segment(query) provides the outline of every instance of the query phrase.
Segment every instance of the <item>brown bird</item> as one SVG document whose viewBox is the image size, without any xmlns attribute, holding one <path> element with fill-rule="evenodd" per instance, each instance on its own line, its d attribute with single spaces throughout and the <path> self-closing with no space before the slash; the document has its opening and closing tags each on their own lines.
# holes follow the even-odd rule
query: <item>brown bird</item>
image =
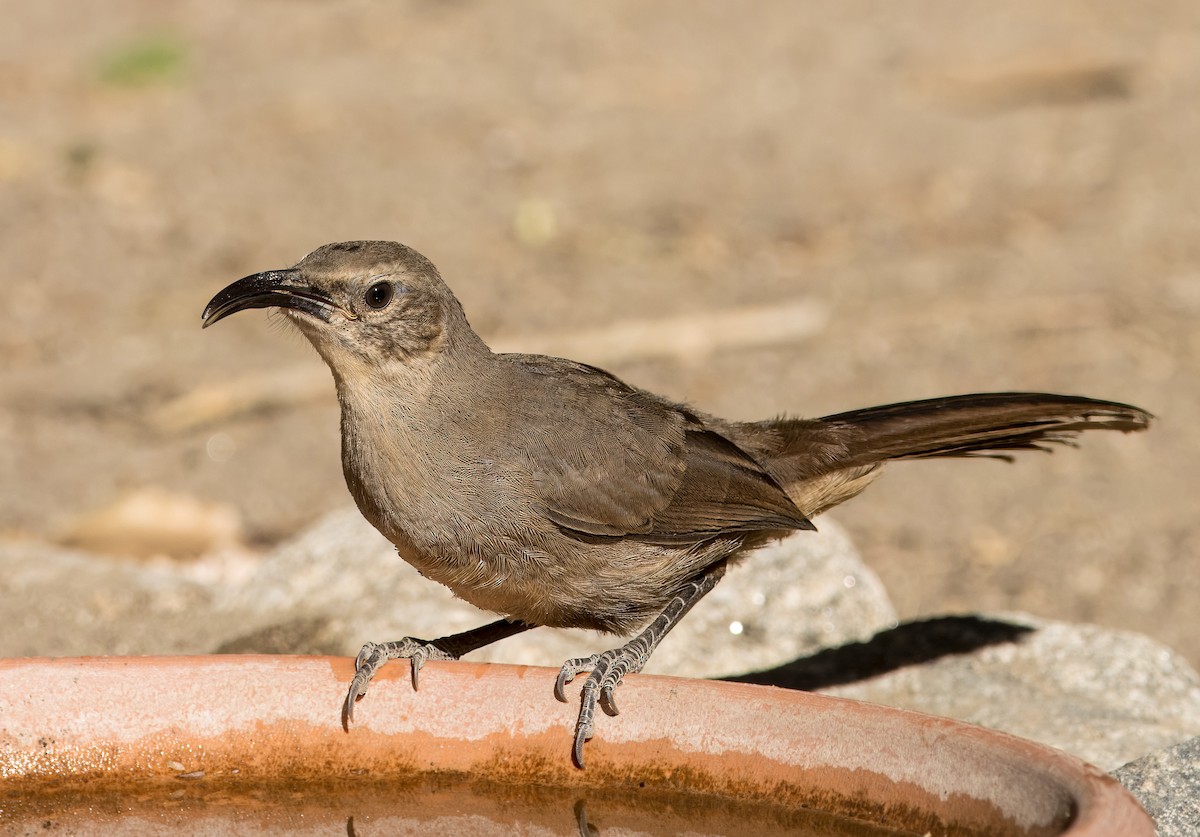
<svg viewBox="0 0 1200 837">
<path fill-rule="evenodd" d="M 431 641 L 412 638 L 363 646 L 343 712 L 348 725 L 375 672 L 390 659 L 409 658 L 414 689 L 423 660 L 452 658 L 536 626 L 588 628 L 623 635 L 642 630 L 624 646 L 563 664 L 553 690 L 560 701 L 565 683 L 586 672 L 573 749 L 574 761 L 582 767 L 584 742 L 592 736 L 597 702 L 609 715 L 618 713 L 612 693 L 626 674 L 640 671 L 659 642 L 747 551 L 794 530 L 815 528 L 809 519 L 861 492 L 890 460 L 936 457 L 1007 457 L 1007 451 L 1043 449 L 1088 429 L 1143 430 L 1152 416 L 1126 404 L 1055 394 L 999 393 L 964 395 L 874 407 L 815 419 L 777 419 L 748 423 L 723 420 L 634 387 L 595 367 L 549 356 L 493 353 L 470 326 L 461 306 L 430 261 L 408 247 L 393 242 L 347 242 L 322 246 L 291 268 L 243 277 L 215 295 L 202 315 L 206 327 L 239 310 L 278 307 L 308 338 L 332 370 L 342 413 L 342 458 L 346 482 L 362 514 L 426 577 L 444 584 L 462 599 L 505 618 L 481 628 Z"/>
</svg>

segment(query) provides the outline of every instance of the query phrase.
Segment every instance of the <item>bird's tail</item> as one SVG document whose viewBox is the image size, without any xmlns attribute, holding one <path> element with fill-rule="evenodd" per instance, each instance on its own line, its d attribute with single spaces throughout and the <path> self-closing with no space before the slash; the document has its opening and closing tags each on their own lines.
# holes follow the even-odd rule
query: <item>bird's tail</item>
<svg viewBox="0 0 1200 837">
<path fill-rule="evenodd" d="M 939 457 L 988 457 L 1010 460 L 1012 451 L 1045 450 L 1056 444 L 1072 445 L 1079 432 L 1094 429 L 1137 431 L 1147 428 L 1152 417 L 1148 412 L 1129 405 L 1081 397 L 1034 393 L 983 393 L 900 403 L 846 412 L 813 420 L 779 420 L 767 423 L 775 434 L 770 450 L 763 450 L 771 470 L 805 514 L 812 516 L 859 493 L 873 480 L 882 464 L 892 460 Z"/>
<path fill-rule="evenodd" d="M 819 419 L 824 424 L 841 431 L 848 446 L 846 465 L 910 458 L 983 456 L 1011 459 L 1009 451 L 1046 450 L 1053 444 L 1074 444 L 1074 438 L 1082 431 L 1096 429 L 1135 431 L 1146 429 L 1152 417 L 1145 411 L 1129 405 L 1081 397 L 1034 393 L 981 393 L 901 403 L 847 412 Z"/>
</svg>

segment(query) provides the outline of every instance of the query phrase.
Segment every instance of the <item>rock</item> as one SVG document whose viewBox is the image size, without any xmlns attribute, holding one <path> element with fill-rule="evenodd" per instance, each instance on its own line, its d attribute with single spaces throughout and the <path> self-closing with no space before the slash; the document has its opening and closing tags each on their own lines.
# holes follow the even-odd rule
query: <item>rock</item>
<svg viewBox="0 0 1200 837">
<path fill-rule="evenodd" d="M 1097 627 L 1043 621 L 1027 615 L 1009 614 L 988 618 L 985 622 L 1019 628 L 1010 640 L 986 645 L 966 655 L 951 647 L 939 658 L 934 652 L 938 643 L 930 643 L 928 661 L 821 690 L 833 694 L 960 719 L 1058 747 L 1108 771 L 1147 753 L 1192 737 L 1200 727 L 1200 677 L 1178 654 L 1142 635 Z M 865 644 L 864 655 L 889 638 L 886 633 Z M 901 626 L 898 630 L 916 633 L 932 621 Z"/>
<path fill-rule="evenodd" d="M 1200 833 L 1200 737 L 1195 737 L 1169 748 L 1157 751 L 1120 767 L 1113 775 L 1136 796 L 1155 821 L 1160 837 L 1192 837 Z"/>
<path fill-rule="evenodd" d="M 159 556 L 191 559 L 215 550 L 240 544 L 244 540 L 241 519 L 233 507 L 151 487 L 128 493 L 108 506 L 81 516 L 70 525 L 62 539 L 66 545 L 109 555 L 140 558 Z"/>
<path fill-rule="evenodd" d="M 331 641 L 345 655 L 354 655 L 366 640 L 396 639 L 407 634 L 434 637 L 475 627 L 489 618 L 457 600 L 442 586 L 426 580 L 398 557 L 393 546 L 382 537 L 353 508 L 329 514 L 294 539 L 281 545 L 265 557 L 253 575 L 243 584 L 223 590 L 217 602 L 219 612 L 255 614 L 229 642 L 245 645 L 253 635 L 274 632 L 270 650 L 275 653 L 317 653 L 317 649 L 303 641 L 300 633 L 321 634 L 323 652 Z M 300 622 L 308 625 L 304 632 L 292 633 L 298 644 L 286 647 L 278 645 L 277 625 Z M 243 650 L 261 650 L 247 645 Z"/>
<path fill-rule="evenodd" d="M 247 585 L 223 598 L 219 606 L 238 612 L 259 614 L 246 632 L 230 640 L 234 649 L 282 652 L 328 652 L 337 646 L 343 654 L 354 655 L 365 641 L 395 639 L 408 635 L 433 638 L 475 627 L 496 618 L 454 598 L 446 588 L 425 579 L 396 555 L 394 548 L 352 509 L 332 514 L 267 558 Z M 820 533 L 800 533 L 757 551 L 734 569 L 663 642 L 646 671 L 691 676 L 718 676 L 776 664 L 828 645 L 865 638 L 895 623 L 895 613 L 877 577 L 863 564 L 841 528 L 823 518 Z M 474 652 L 471 659 L 557 667 L 568 658 L 612 647 L 620 641 L 590 632 L 537 629 Z M 282 636 L 291 636 L 297 644 L 289 648 L 278 644 Z"/>
<path fill-rule="evenodd" d="M 744 561 L 732 568 L 718 586 L 666 637 L 646 671 L 694 677 L 719 677 L 773 665 L 827 647 L 865 639 L 897 624 L 896 613 L 878 577 L 863 562 L 844 531 L 828 517 L 821 518 L 819 533 L 799 532 L 750 554 Z"/>
<path fill-rule="evenodd" d="M 114 560 L 37 542 L 0 542 L 0 613 L 4 613 L 4 629 L 0 634 L 0 656 L 62 656 L 197 653 L 219 639 L 225 627 L 211 619 L 213 596 L 210 586 L 190 580 L 174 565 L 150 566 Z"/>
</svg>

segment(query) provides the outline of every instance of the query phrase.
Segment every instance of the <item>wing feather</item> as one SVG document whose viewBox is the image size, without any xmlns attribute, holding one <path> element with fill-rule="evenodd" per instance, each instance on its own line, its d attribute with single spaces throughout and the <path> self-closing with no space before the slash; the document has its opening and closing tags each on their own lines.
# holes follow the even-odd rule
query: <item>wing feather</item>
<svg viewBox="0 0 1200 837">
<path fill-rule="evenodd" d="M 628 386 L 602 370 L 565 360 L 531 356 L 507 356 L 540 387 L 559 391 L 550 401 L 570 399 L 583 408 L 570 411 L 578 419 L 567 425 L 549 418 L 532 432 L 539 443 L 525 447 L 533 484 L 548 518 L 559 526 L 588 536 L 634 537 L 656 543 L 690 543 L 722 535 L 813 527 L 773 477 L 750 455 L 720 433 L 706 427 L 703 418 L 689 409 Z"/>
</svg>

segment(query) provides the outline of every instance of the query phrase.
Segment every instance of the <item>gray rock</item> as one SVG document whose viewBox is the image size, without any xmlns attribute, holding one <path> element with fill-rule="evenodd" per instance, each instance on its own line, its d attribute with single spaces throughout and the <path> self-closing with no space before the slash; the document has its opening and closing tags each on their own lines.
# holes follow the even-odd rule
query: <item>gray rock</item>
<svg viewBox="0 0 1200 837">
<path fill-rule="evenodd" d="M 222 629 L 207 616 L 214 598 L 210 587 L 187 579 L 176 565 L 156 566 L 111 559 L 38 542 L 14 541 L 0 543 L 0 613 L 4 613 L 4 630 L 0 632 L 0 657 L 194 653 L 210 645 L 222 635 Z"/>
<path fill-rule="evenodd" d="M 454 597 L 446 588 L 425 579 L 397 556 L 395 549 L 352 508 L 327 515 L 304 532 L 267 555 L 251 578 L 241 585 L 224 590 L 217 602 L 218 613 L 252 613 L 252 618 L 241 626 L 242 632 L 227 639 L 224 649 L 277 653 L 337 653 L 353 656 L 366 640 L 397 639 L 405 635 L 435 637 L 475 627 L 489 618 Z M 255 637 L 267 643 L 256 644 Z"/>
<path fill-rule="evenodd" d="M 878 577 L 863 562 L 844 531 L 828 517 L 822 517 L 819 532 L 800 532 L 754 552 L 732 569 L 663 642 L 646 671 L 696 677 L 721 677 L 752 669 L 768 667 L 828 647 L 866 639 L 880 631 L 896 626 L 897 615 Z"/>
<path fill-rule="evenodd" d="M 1114 776 L 1137 797 L 1155 821 L 1160 837 L 1194 837 L 1200 833 L 1200 736 L 1163 750 L 1158 751 L 1123 766 L 1114 772 Z"/>
<path fill-rule="evenodd" d="M 1027 615 L 1009 614 L 991 618 L 995 622 L 1034 628 L 1016 641 L 992 644 L 968 654 L 953 654 L 851 683 L 822 689 L 828 693 L 946 716 L 993 728 L 1064 749 L 1106 770 L 1196 735 L 1200 728 L 1200 677 L 1179 655 L 1145 636 L 1097 627 L 1042 621 Z"/>
<path fill-rule="evenodd" d="M 268 557 L 246 585 L 221 597 L 220 610 L 255 614 L 243 632 L 218 646 L 222 650 L 356 654 L 364 641 L 394 639 L 409 635 L 431 638 L 472 628 L 497 618 L 456 599 L 446 588 L 423 578 L 397 556 L 392 546 L 368 525 L 354 509 L 331 514 Z M 876 575 L 864 565 L 840 527 L 823 518 L 820 533 L 801 533 L 753 553 L 721 582 L 663 642 L 646 671 L 691 676 L 718 676 L 776 664 L 827 646 L 865 638 L 895 623 L 895 613 Z M 470 659 L 558 667 L 565 659 L 612 647 L 619 641 L 592 632 L 537 629 L 473 653 Z"/>
</svg>

